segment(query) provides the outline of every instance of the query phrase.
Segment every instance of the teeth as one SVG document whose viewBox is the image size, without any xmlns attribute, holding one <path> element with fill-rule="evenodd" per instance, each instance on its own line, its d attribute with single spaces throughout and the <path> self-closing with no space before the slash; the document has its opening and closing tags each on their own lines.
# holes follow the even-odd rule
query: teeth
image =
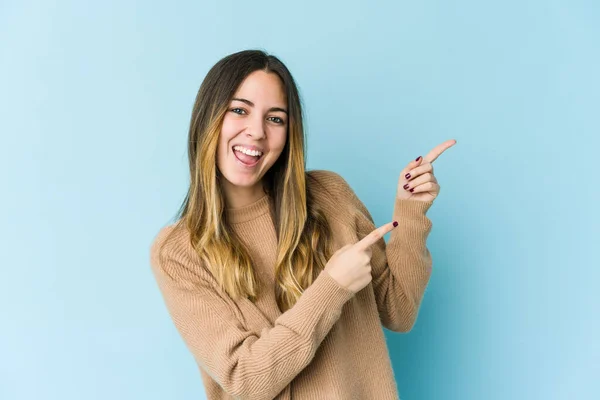
<svg viewBox="0 0 600 400">
<path fill-rule="evenodd" d="M 234 146 L 234 148 L 233 149 L 244 153 L 248 155 L 254 156 L 257 157 L 262 155 L 263 153 L 259 151 L 251 150 L 245 148 L 241 146 Z"/>
</svg>

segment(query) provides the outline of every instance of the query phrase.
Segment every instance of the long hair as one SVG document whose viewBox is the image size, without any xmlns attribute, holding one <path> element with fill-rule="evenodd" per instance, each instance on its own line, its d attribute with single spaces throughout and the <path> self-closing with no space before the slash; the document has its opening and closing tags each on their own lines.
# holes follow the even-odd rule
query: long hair
<svg viewBox="0 0 600 400">
<path fill-rule="evenodd" d="M 288 109 L 288 130 L 286 143 L 280 156 L 263 177 L 263 186 L 269 198 L 271 214 L 277 234 L 277 252 L 275 270 L 275 292 L 279 308 L 282 312 L 292 307 L 303 292 L 314 280 L 332 254 L 331 229 L 323 212 L 314 201 L 313 191 L 318 183 L 305 169 L 305 141 L 302 106 L 297 86 L 287 67 L 276 57 L 259 50 L 245 50 L 224 57 L 211 68 L 202 83 L 196 96 L 189 129 L 188 152 L 190 176 L 190 187 L 178 213 L 178 223 L 189 229 L 191 244 L 225 292 L 234 299 L 244 296 L 254 302 L 258 296 L 259 286 L 248 251 L 236 235 L 227 219 L 226 204 L 220 181 L 222 177 L 216 165 L 217 149 L 222 123 L 230 102 L 239 85 L 252 72 L 259 70 L 276 73 L 281 80 L 287 97 Z"/>
</svg>

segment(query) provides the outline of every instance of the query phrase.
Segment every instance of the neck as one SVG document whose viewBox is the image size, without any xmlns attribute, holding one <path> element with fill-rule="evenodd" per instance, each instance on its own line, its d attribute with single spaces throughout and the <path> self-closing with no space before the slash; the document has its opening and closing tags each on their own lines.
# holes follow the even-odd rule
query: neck
<svg viewBox="0 0 600 400">
<path fill-rule="evenodd" d="M 223 183 L 223 188 L 227 204 L 227 208 L 237 209 L 253 203 L 260 199 L 266 194 L 263 187 L 262 181 L 251 187 L 236 186 L 225 180 Z"/>
</svg>

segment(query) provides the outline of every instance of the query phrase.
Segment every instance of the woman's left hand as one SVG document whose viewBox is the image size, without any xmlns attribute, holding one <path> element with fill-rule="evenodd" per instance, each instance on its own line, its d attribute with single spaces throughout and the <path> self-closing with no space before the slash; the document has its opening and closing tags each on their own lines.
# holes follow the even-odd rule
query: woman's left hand
<svg viewBox="0 0 600 400">
<path fill-rule="evenodd" d="M 456 144 L 456 140 L 449 140 L 437 146 L 424 157 L 420 157 L 408 164 L 406 168 L 401 172 L 398 183 L 398 188 L 396 197 L 400 199 L 415 200 L 427 202 L 435 199 L 438 195 L 440 191 L 440 187 L 433 173 L 433 167 L 432 163 L 446 150 Z"/>
</svg>

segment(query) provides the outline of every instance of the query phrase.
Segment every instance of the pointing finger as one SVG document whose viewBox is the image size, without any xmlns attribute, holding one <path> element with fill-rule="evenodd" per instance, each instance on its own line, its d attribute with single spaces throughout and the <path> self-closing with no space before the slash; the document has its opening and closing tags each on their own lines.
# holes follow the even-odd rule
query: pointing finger
<svg viewBox="0 0 600 400">
<path fill-rule="evenodd" d="M 395 227 L 398 223 L 394 221 L 395 222 L 390 222 L 383 225 L 369 233 L 369 234 L 355 244 L 357 246 L 361 249 L 366 249 L 370 246 L 376 243 Z"/>
<path fill-rule="evenodd" d="M 456 140 L 452 139 L 444 142 L 437 146 L 428 153 L 425 157 L 425 161 L 431 163 L 437 159 L 444 151 L 456 144 Z"/>
</svg>

